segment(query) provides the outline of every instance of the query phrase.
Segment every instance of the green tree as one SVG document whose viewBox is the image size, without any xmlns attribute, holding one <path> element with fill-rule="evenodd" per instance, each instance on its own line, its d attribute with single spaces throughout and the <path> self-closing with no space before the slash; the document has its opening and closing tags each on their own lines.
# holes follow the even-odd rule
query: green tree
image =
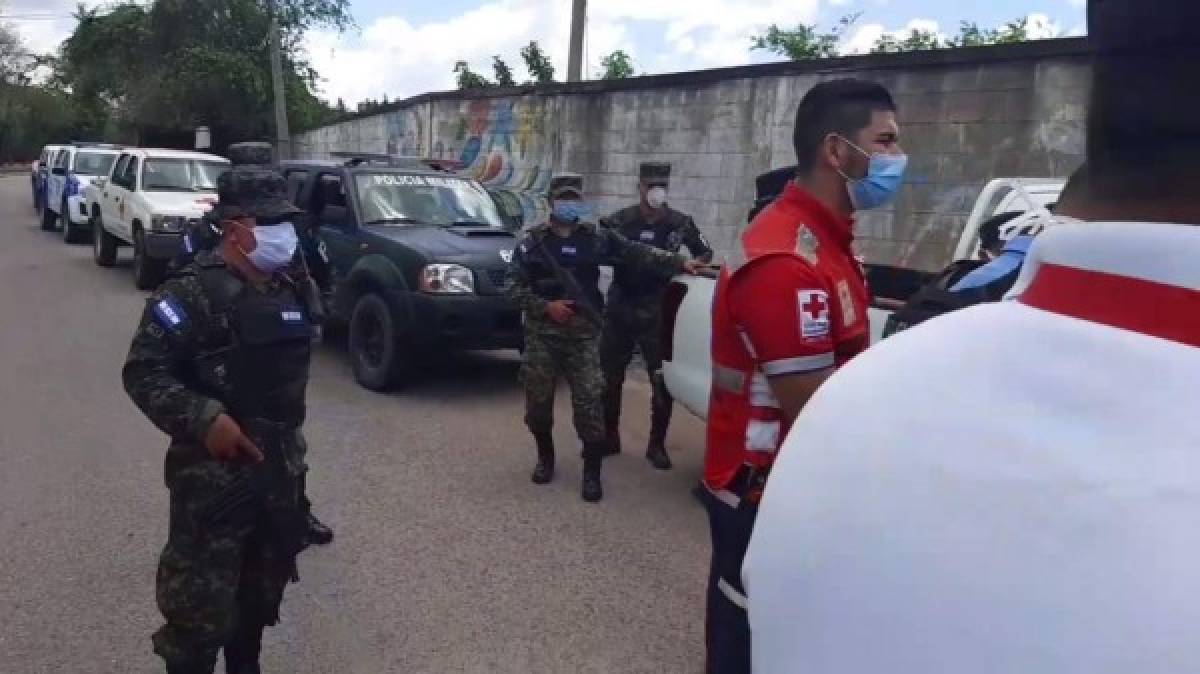
<svg viewBox="0 0 1200 674">
<path fill-rule="evenodd" d="M 795 60 L 830 58 L 838 55 L 838 48 L 842 38 L 851 25 L 855 23 L 862 13 L 842 17 L 834 28 L 826 32 L 820 32 L 815 24 L 809 25 L 799 24 L 790 29 L 781 28 L 776 24 L 771 24 L 764 34 L 751 37 L 751 48 L 755 50 L 765 50 Z"/>
<path fill-rule="evenodd" d="M 498 55 L 493 56 L 493 68 L 496 85 L 504 87 L 512 87 L 517 86 L 511 69 L 504 60 Z"/>
<path fill-rule="evenodd" d="M 77 27 L 60 49 L 55 65 L 55 84 L 69 89 L 82 106 L 107 107 L 125 124 L 136 130 L 137 141 L 188 143 L 193 127 L 204 123 L 213 130 L 215 145 L 251 138 L 269 138 L 273 128 L 273 96 L 267 35 L 270 18 L 259 0 L 155 0 L 145 5 L 126 1 L 103 11 L 81 7 L 76 11 Z M 314 95 L 319 76 L 306 60 L 302 45 L 304 33 L 322 25 L 340 30 L 352 25 L 347 0 L 277 0 L 289 121 L 293 128 L 307 128 L 332 120 L 338 113 Z"/>
<path fill-rule="evenodd" d="M 532 41 L 520 51 L 530 77 L 538 84 L 554 83 L 555 70 L 549 58 L 543 51 L 537 41 Z"/>
<path fill-rule="evenodd" d="M 490 87 L 494 85 L 483 76 L 471 70 L 466 61 L 461 60 L 456 62 L 454 67 L 454 71 L 457 75 L 457 85 L 460 90 L 477 89 Z"/>
<path fill-rule="evenodd" d="M 911 29 L 908 34 L 901 37 L 886 34 L 878 38 L 870 53 L 889 53 L 934 50 L 950 45 L 943 43 L 937 33 L 930 31 Z"/>
<path fill-rule="evenodd" d="M 601 59 L 602 71 L 599 76 L 602 79 L 607 80 L 628 78 L 634 75 L 634 69 L 631 57 L 624 50 L 617 50 Z"/>
</svg>

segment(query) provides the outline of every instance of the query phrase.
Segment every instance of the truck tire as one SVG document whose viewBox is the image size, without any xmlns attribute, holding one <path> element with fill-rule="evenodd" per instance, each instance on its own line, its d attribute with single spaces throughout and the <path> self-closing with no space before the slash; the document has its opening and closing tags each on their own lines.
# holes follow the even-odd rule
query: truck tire
<svg viewBox="0 0 1200 674">
<path fill-rule="evenodd" d="M 49 208 L 46 204 L 41 211 L 41 216 L 40 227 L 42 231 L 56 231 L 57 216 Z"/>
<path fill-rule="evenodd" d="M 74 244 L 84 242 L 84 232 L 78 227 L 73 224 L 71 214 L 69 210 L 69 204 L 64 200 L 62 204 L 62 231 L 64 244 Z"/>
<path fill-rule="evenodd" d="M 373 391 L 384 391 L 396 384 L 407 368 L 393 313 L 387 301 L 377 293 L 369 292 L 364 294 L 357 300 L 350 320 L 348 343 L 355 379 L 363 387 Z"/>
<path fill-rule="evenodd" d="M 102 218 L 98 212 L 94 212 L 91 221 L 93 236 L 93 257 L 97 265 L 104 267 L 111 267 L 115 265 L 117 254 L 118 240 L 104 228 Z"/>
<path fill-rule="evenodd" d="M 153 290 L 160 284 L 166 274 L 168 261 L 149 258 L 145 252 L 143 237 L 141 229 L 134 229 L 134 252 L 133 269 L 135 285 L 139 290 Z"/>
</svg>

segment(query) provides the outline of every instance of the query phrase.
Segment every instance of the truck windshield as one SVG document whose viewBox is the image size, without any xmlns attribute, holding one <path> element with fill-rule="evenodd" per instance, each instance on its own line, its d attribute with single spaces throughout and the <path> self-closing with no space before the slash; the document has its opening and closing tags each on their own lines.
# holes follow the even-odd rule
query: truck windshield
<svg viewBox="0 0 1200 674">
<path fill-rule="evenodd" d="M 77 156 L 75 162 L 75 173 L 88 176 L 107 176 L 117 156 L 116 152 L 80 152 Z"/>
<path fill-rule="evenodd" d="M 211 192 L 216 191 L 216 180 L 218 175 L 229 167 L 224 163 L 177 158 L 155 158 L 146 160 L 142 181 L 143 189 L 147 191 L 180 191 Z"/>
<path fill-rule="evenodd" d="M 356 185 L 363 212 L 363 224 L 428 224 L 444 226 L 476 225 L 502 228 L 503 224 L 493 199 L 479 184 L 467 179 L 449 176 L 371 173 L 356 176 Z"/>
</svg>

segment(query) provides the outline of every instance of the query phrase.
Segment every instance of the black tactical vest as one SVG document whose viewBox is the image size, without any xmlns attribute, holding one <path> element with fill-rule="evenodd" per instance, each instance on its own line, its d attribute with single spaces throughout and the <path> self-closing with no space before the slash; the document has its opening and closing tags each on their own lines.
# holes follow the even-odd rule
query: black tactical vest
<svg viewBox="0 0 1200 674">
<path fill-rule="evenodd" d="M 640 214 L 634 219 L 626 221 L 620 224 L 617 231 L 627 239 L 674 253 L 678 252 L 682 244 L 682 234 L 679 221 L 674 212 L 669 212 L 662 220 L 653 224 L 644 221 Z M 613 286 L 620 297 L 632 299 L 659 293 L 665 288 L 669 280 L 654 272 L 638 268 L 632 268 L 625 265 L 616 265 L 613 271 Z"/>
<path fill-rule="evenodd" d="M 265 293 L 239 281 L 223 269 L 204 269 L 200 277 L 216 313 L 227 315 L 231 342 L 222 359 L 225 395 L 221 398 L 238 420 L 262 419 L 299 428 L 305 417 L 305 397 L 311 353 L 313 327 L 298 294 L 287 286 L 271 293 Z"/>
<path fill-rule="evenodd" d="M 588 295 L 587 299 L 598 309 L 604 304 L 598 288 L 599 278 L 599 266 L 602 256 L 599 246 L 599 238 L 589 230 L 578 226 L 569 237 L 563 238 L 547 232 L 530 249 L 526 258 L 527 270 L 534 291 L 542 298 L 548 300 L 571 299 L 567 291 L 558 280 L 552 268 L 543 257 L 544 253 L 551 255 L 566 272 L 574 276 L 578 284 Z"/>
</svg>

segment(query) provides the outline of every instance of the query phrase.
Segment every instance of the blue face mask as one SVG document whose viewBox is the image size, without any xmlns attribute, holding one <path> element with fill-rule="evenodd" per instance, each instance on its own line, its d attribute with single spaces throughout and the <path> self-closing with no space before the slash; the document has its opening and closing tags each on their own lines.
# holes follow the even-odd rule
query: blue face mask
<svg viewBox="0 0 1200 674">
<path fill-rule="evenodd" d="M 837 136 L 851 147 L 869 158 L 868 174 L 861 179 L 851 179 L 839 170 L 842 177 L 846 179 L 850 200 L 856 210 L 870 210 L 881 206 L 893 199 L 903 182 L 908 159 L 907 155 L 870 154 L 845 138 Z"/>
<path fill-rule="evenodd" d="M 265 273 L 270 274 L 284 267 L 291 262 L 298 244 L 298 239 L 293 224 L 288 222 L 272 225 L 258 225 L 252 228 L 256 243 L 255 248 L 246 254 L 249 261 L 259 270 Z"/>
<path fill-rule="evenodd" d="M 568 200 L 554 202 L 552 213 L 556 220 L 569 224 L 575 224 L 590 217 L 591 211 L 587 204 L 581 201 Z"/>
</svg>

